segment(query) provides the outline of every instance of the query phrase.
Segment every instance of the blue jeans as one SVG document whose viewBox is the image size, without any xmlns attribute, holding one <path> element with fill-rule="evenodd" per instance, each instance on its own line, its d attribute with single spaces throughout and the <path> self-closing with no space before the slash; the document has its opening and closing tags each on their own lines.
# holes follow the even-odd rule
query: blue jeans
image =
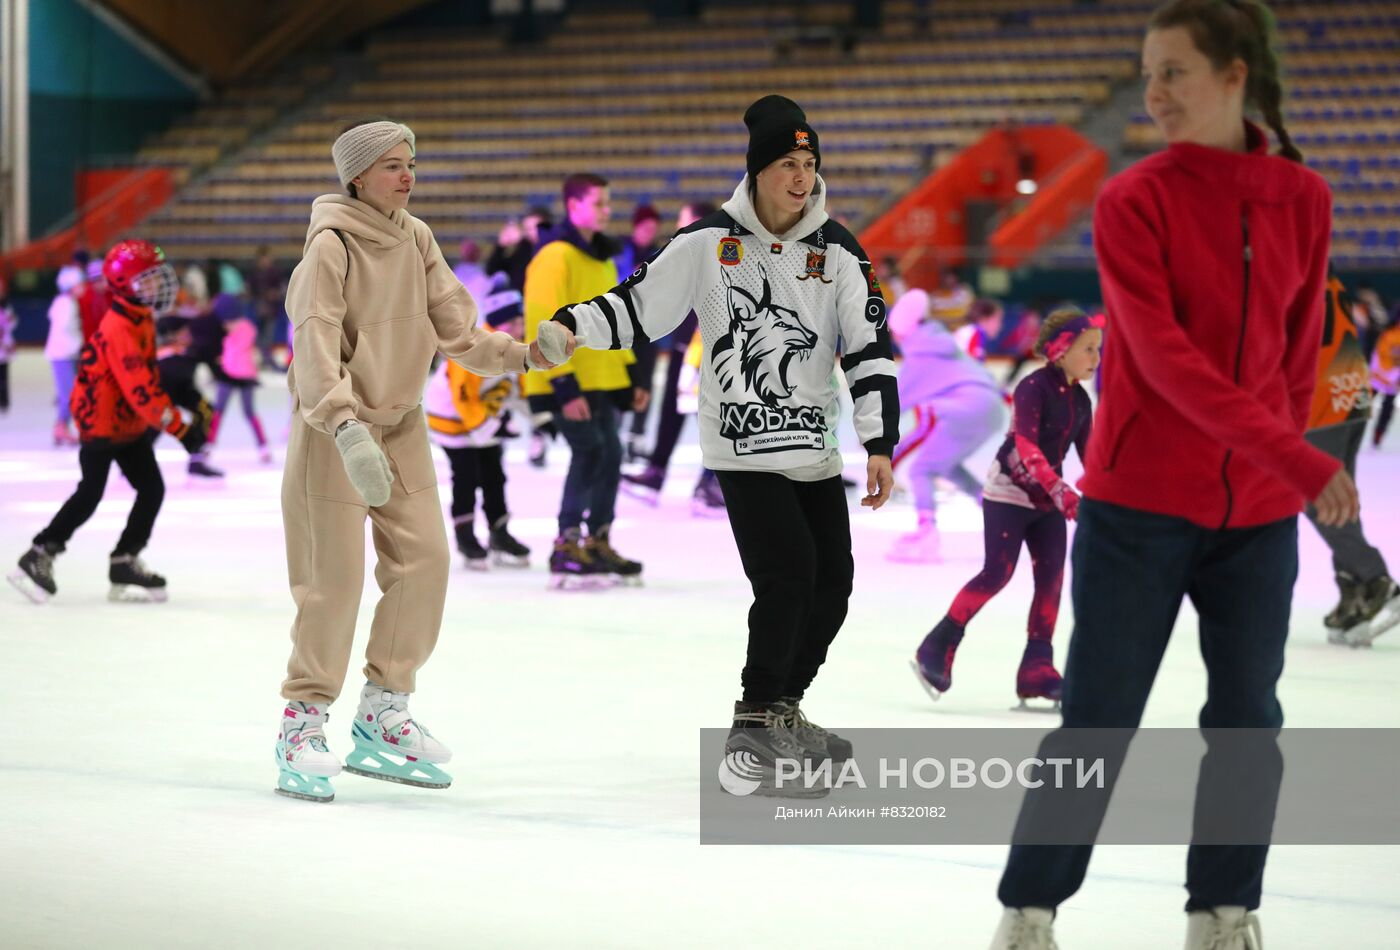
<svg viewBox="0 0 1400 950">
<path fill-rule="evenodd" d="M 1208 696 L 1198 720 L 1202 729 L 1279 729 L 1284 721 L 1275 686 L 1282 671 L 1292 595 L 1298 568 L 1296 517 L 1253 528 L 1212 530 L 1182 520 L 1085 499 L 1080 506 L 1072 556 L 1075 624 L 1066 664 L 1062 731 L 1078 728 L 1137 728 L 1183 599 L 1189 596 L 1200 617 L 1199 639 L 1208 679 Z M 1093 845 L 1013 845 L 997 894 L 1004 906 L 1055 908 L 1080 888 L 1087 870 Z M 1191 845 L 1187 861 L 1187 911 L 1227 905 L 1258 908 L 1268 845 Z M 1269 762 L 1257 808 L 1271 821 L 1282 770 L 1281 758 Z M 1207 751 L 1198 781 L 1198 824 L 1202 797 L 1229 769 L 1229 763 Z M 1051 799 L 1032 791 L 1023 804 L 1018 829 L 1034 824 Z M 1105 810 L 1112 784 L 1100 803 Z"/>
<path fill-rule="evenodd" d="M 592 418 L 582 422 L 566 419 L 561 411 L 555 414 L 554 421 L 570 447 L 572 455 L 564 486 L 558 520 L 560 534 L 586 523 L 590 534 L 598 534 L 613 522 L 623 456 L 618 427 L 618 411 L 609 393 L 585 392 Z"/>
</svg>

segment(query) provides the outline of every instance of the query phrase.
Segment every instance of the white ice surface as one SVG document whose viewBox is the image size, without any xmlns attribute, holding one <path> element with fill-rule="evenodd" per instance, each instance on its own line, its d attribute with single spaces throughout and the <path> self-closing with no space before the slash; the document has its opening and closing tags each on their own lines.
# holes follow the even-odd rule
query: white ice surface
<svg viewBox="0 0 1400 950">
<path fill-rule="evenodd" d="M 509 495 L 518 534 L 536 551 L 527 573 L 453 571 L 444 632 L 412 703 L 415 713 L 455 750 L 452 789 L 435 793 L 342 775 L 334 804 L 308 805 L 275 796 L 272 754 L 293 609 L 286 582 L 278 498 L 280 467 L 259 467 L 246 425 L 232 412 L 216 460 L 230 471 L 223 488 L 187 488 L 181 448 L 167 438 L 158 449 L 169 492 L 146 561 L 170 578 L 170 603 L 143 607 L 106 602 L 105 561 L 133 495 L 114 471 L 105 503 L 56 564 L 60 595 L 43 609 L 0 586 L 0 659 L 9 740 L 0 759 L 0 948 L 315 947 L 945 947 L 984 948 L 1000 912 L 994 894 L 1006 847 L 702 847 L 698 844 L 697 729 L 725 725 L 742 663 L 748 592 L 725 521 L 692 520 L 687 505 L 699 458 L 689 431 L 658 511 L 623 498 L 615 538 L 621 550 L 646 562 L 647 587 L 593 594 L 546 593 L 545 560 L 567 452 L 556 445 L 544 473 L 524 465 L 522 443 L 511 446 Z M 906 501 L 878 513 L 853 509 L 857 579 L 850 617 L 806 705 L 814 719 L 832 726 L 1042 726 L 1044 719 L 1009 712 L 1031 583 L 1026 566 L 976 621 L 959 655 L 956 688 L 934 707 L 906 668 L 915 645 L 980 562 L 980 523 L 975 508 L 960 499 L 943 507 L 945 564 L 903 567 L 883 560 L 885 547 L 914 521 Z M 1278 847 L 1270 858 L 1262 918 L 1269 950 L 1400 947 L 1400 849 Z M 1282 694 L 1290 726 L 1395 726 L 1400 632 L 1366 652 L 1328 647 L 1319 622 L 1336 598 L 1326 549 L 1307 525 Z M 1182 945 L 1184 847 L 1099 848 L 1085 888 L 1061 910 L 1056 932 L 1063 948 L 1174 948 Z M 76 484 L 75 452 L 48 448 L 51 387 L 42 358 L 28 351 L 12 367 L 15 409 L 0 421 L 0 556 L 15 558 Z M 1186 606 L 1148 708 L 1146 724 L 1191 726 L 1205 693 L 1190 606 Z M 1400 557 L 1400 434 L 1385 452 L 1363 451 L 1359 476 L 1369 534 L 1394 564 Z M 268 376 L 257 398 L 275 440 L 286 426 L 282 379 Z M 361 674 L 353 664 L 344 699 L 332 709 L 332 750 L 348 751 L 348 714 Z M 356 655 L 360 654 L 377 588 L 369 577 Z M 1072 625 L 1067 596 L 1055 653 L 1062 660 Z M 972 461 L 979 474 L 994 448 L 989 444 Z"/>
</svg>

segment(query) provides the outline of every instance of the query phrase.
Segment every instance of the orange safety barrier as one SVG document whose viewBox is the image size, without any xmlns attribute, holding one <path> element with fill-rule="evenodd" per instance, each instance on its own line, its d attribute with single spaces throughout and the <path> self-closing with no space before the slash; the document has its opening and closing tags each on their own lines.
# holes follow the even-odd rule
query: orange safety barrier
<svg viewBox="0 0 1400 950">
<path fill-rule="evenodd" d="M 167 168 L 127 169 L 118 179 L 109 178 L 110 172 L 104 172 L 97 179 L 79 180 L 79 193 L 91 193 L 93 183 L 113 182 L 98 196 L 79 208 L 74 224 L 63 230 L 32 242 L 0 259 L 0 272 L 12 273 L 21 270 L 58 268 L 68 262 L 77 248 L 86 246 L 97 258 L 118 235 L 163 205 L 173 196 L 176 186 L 172 172 Z"/>
<path fill-rule="evenodd" d="M 1091 146 L 1073 155 L 1048 179 L 1042 179 L 1032 200 L 1004 221 L 987 241 L 991 251 L 990 262 L 995 266 L 1014 267 L 1066 229 L 1086 209 L 1091 207 L 1107 175 L 1108 157 L 1104 151 Z"/>
<path fill-rule="evenodd" d="M 1006 127 L 989 132 L 928 177 L 862 233 L 861 244 L 875 260 L 894 258 L 909 287 L 934 287 L 943 268 L 962 265 L 968 258 L 967 207 L 969 202 L 989 202 L 997 206 L 1002 222 L 988 238 L 986 262 L 1013 267 L 1060 231 L 1093 200 L 1107 173 L 1107 154 L 1081 135 L 1066 126 Z M 1037 182 L 1038 191 L 1031 197 L 1019 196 L 1016 187 L 1024 172 Z"/>
</svg>

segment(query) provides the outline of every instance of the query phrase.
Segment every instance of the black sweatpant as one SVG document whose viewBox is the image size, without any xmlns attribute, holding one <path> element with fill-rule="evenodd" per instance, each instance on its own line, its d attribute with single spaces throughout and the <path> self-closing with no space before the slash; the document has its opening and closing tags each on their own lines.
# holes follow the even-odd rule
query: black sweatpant
<svg viewBox="0 0 1400 950">
<path fill-rule="evenodd" d="M 0 411 L 7 411 L 10 407 L 9 364 L 6 362 L 0 362 Z"/>
<path fill-rule="evenodd" d="M 1347 572 L 1362 583 L 1368 583 L 1387 574 L 1388 568 L 1382 555 L 1366 538 L 1360 518 L 1339 527 L 1323 525 L 1316 520 L 1316 509 L 1310 504 L 1305 507 L 1305 513 L 1331 550 L 1334 573 Z M 1308 432 L 1304 436 L 1309 443 L 1341 461 L 1348 474 L 1354 479 L 1356 462 L 1365 434 L 1366 423 L 1363 419 Z"/>
<path fill-rule="evenodd" d="M 798 482 L 778 473 L 717 471 L 733 533 L 755 599 L 750 610 L 747 659 L 741 678 L 744 702 L 767 703 L 786 697 L 800 698 L 811 684 L 845 618 L 852 589 L 854 568 L 846 493 L 839 475 L 817 482 Z"/>
<path fill-rule="evenodd" d="M 649 461 L 653 467 L 666 471 L 684 425 L 685 417 L 678 409 L 679 376 L 684 363 L 684 352 L 672 350 L 669 358 L 665 386 L 660 396 L 660 414 L 655 442 Z"/>
<path fill-rule="evenodd" d="M 443 448 L 450 462 L 452 474 L 452 496 L 451 513 L 456 524 L 465 519 L 468 523 L 474 518 L 477 490 L 481 491 L 483 511 L 489 528 L 507 515 L 505 492 L 506 477 L 503 465 L 503 448 L 499 445 L 488 447 Z"/>
<path fill-rule="evenodd" d="M 115 443 L 103 440 L 82 443 L 79 450 L 81 479 L 74 493 L 64 504 L 49 525 L 33 538 L 33 542 L 63 550 L 77 529 L 92 516 L 103 497 L 111 465 L 115 463 L 137 494 L 125 528 L 112 552 L 113 556 L 138 554 L 147 545 L 164 496 L 164 482 L 153 452 L 155 433 L 153 429 L 133 442 Z"/>
</svg>

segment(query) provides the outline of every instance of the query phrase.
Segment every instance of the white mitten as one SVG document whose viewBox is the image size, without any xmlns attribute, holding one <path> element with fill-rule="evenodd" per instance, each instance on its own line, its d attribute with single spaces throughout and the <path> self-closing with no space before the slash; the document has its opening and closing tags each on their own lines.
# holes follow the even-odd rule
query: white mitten
<svg viewBox="0 0 1400 950">
<path fill-rule="evenodd" d="M 366 427 L 358 423 L 351 423 L 338 430 L 335 440 L 349 479 L 370 507 L 380 507 L 389 501 L 393 476 L 385 456 Z"/>
<path fill-rule="evenodd" d="M 557 322 L 551 320 L 540 323 L 537 340 L 541 355 L 552 364 L 556 366 L 563 363 L 569 358 L 568 345 L 571 340 L 572 336 L 566 327 Z"/>
</svg>

